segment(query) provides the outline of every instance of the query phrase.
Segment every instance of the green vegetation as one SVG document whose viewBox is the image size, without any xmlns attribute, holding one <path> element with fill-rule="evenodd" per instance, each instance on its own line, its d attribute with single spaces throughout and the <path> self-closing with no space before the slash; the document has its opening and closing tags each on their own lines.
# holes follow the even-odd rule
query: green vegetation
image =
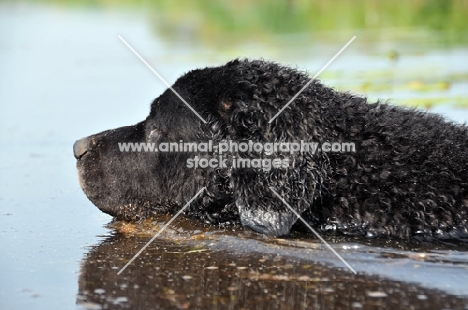
<svg viewBox="0 0 468 310">
<path fill-rule="evenodd" d="M 214 40 L 226 40 L 250 38 L 257 40 L 262 37 L 268 37 L 272 35 L 281 35 L 303 33 L 310 35 L 323 31 L 361 29 L 416 28 L 442 32 L 446 42 L 467 42 L 468 17 L 468 1 L 461 0 L 455 1 L 444 0 L 414 1 L 403 1 L 399 2 L 366 0 L 362 1 L 338 0 L 333 1 L 321 0 L 317 1 L 299 0 L 215 1 L 204 0 L 184 1 L 158 0 L 152 3 L 152 11 L 156 13 L 160 11 L 165 18 L 161 21 L 164 29 L 174 29 L 190 25 L 194 35 L 207 41 Z"/>
<path fill-rule="evenodd" d="M 336 87 L 377 98 L 387 98 L 398 93 L 400 99 L 392 101 L 401 104 L 422 106 L 427 108 L 440 104 L 448 104 L 462 108 L 468 108 L 468 100 L 459 85 L 468 81 L 468 73 L 461 71 L 446 73 L 442 64 L 424 63 L 424 68 L 412 66 L 396 66 L 410 55 L 415 58 L 424 57 L 427 51 L 468 45 L 468 0 L 423 0 L 401 1 L 355 0 L 210 0 L 156 0 L 152 1 L 118 0 L 41 0 L 45 3 L 71 8 L 90 8 L 102 10 L 132 10 L 144 14 L 151 30 L 168 45 L 175 44 L 177 48 L 182 47 L 191 51 L 193 47 L 202 47 L 194 55 L 203 54 L 203 59 L 209 59 L 213 54 L 222 55 L 223 60 L 238 57 L 264 57 L 295 65 L 301 59 L 315 55 L 332 54 L 354 34 L 359 37 L 350 48 L 356 53 L 372 57 L 374 65 L 380 59 L 387 62 L 387 66 L 373 67 L 364 60 L 357 70 L 335 71 L 330 66 L 319 78 Z"/>
<path fill-rule="evenodd" d="M 146 1 L 124 0 L 44 0 L 42 1 L 59 5 L 122 8 L 142 8 L 153 22 L 154 28 L 160 34 L 175 38 L 182 36 L 188 36 L 194 40 L 218 45 L 224 43 L 268 41 L 285 35 L 302 34 L 308 37 L 320 36 L 320 40 L 332 37 L 328 31 L 377 30 L 376 36 L 410 35 L 408 29 L 417 29 L 430 31 L 432 36 L 435 32 L 439 37 L 437 41 L 447 44 L 468 43 L 468 0 L 438 0 L 388 1 L 366 0 L 357 1 L 349 0 L 236 0 L 190 0 L 185 1 L 163 0 Z M 385 30 L 385 34 L 378 31 Z"/>
</svg>

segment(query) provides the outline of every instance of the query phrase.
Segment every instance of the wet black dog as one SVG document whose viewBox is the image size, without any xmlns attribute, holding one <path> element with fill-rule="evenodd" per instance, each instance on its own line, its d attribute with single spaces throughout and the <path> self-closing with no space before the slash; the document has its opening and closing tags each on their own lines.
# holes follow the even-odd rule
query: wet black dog
<svg viewBox="0 0 468 310">
<path fill-rule="evenodd" d="M 468 238 L 468 128 L 445 120 L 436 115 L 379 103 L 368 103 L 365 98 L 333 90 L 314 80 L 275 120 L 269 122 L 310 79 L 305 73 L 267 61 L 235 60 L 223 66 L 191 71 L 180 78 L 173 87 L 206 122 L 202 120 L 169 89 L 152 102 L 150 114 L 145 121 L 132 126 L 106 131 L 77 141 L 74 146 L 81 186 L 89 199 L 103 211 L 120 219 L 131 220 L 177 212 L 202 188 L 207 187 L 190 205 L 185 213 L 214 224 L 239 223 L 262 233 L 278 236 L 288 234 L 298 218 L 270 188 L 274 190 L 312 225 L 353 235 L 372 237 L 385 236 L 401 238 L 420 237 L 446 239 Z M 317 142 L 318 151 L 293 152 L 285 143 Z M 226 142 L 250 145 L 247 151 L 217 153 Z M 125 150 L 124 143 L 153 143 L 158 151 Z M 198 152 L 184 147 L 182 143 L 199 143 Z M 263 152 L 251 148 L 254 142 L 264 147 Z M 208 146 L 220 146 L 213 149 L 202 148 Z M 342 145 L 355 147 L 343 150 Z M 237 163 L 242 157 L 243 165 Z"/>
</svg>

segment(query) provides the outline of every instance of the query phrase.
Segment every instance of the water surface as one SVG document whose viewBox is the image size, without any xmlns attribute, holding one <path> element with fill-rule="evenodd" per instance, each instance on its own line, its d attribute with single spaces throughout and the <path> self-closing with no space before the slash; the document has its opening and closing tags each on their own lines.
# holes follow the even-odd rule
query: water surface
<svg viewBox="0 0 468 310">
<path fill-rule="evenodd" d="M 304 43 L 301 36 L 289 38 L 290 46 L 273 43 L 239 45 L 219 51 L 211 44 L 194 44 L 191 40 L 177 39 L 153 30 L 159 26 L 143 12 L 106 9 L 70 9 L 48 5 L 1 3 L 0 9 L 0 130 L 3 134 L 0 138 L 0 309 L 52 309 L 57 308 L 102 309 L 136 308 L 161 309 L 235 309 L 243 307 L 247 309 L 360 308 L 431 308 L 462 309 L 468 307 L 468 253 L 465 245 L 443 244 L 430 245 L 356 240 L 325 236 L 330 243 L 359 273 L 355 276 L 325 247 L 312 236 L 300 235 L 290 239 L 272 239 L 238 228 L 222 230 L 180 218 L 118 277 L 117 272 L 149 239 L 151 234 L 167 219 L 162 218 L 144 233 L 135 234 L 135 226 L 122 235 L 113 227 L 104 226 L 112 219 L 96 208 L 87 200 L 78 185 L 71 145 L 76 139 L 107 129 L 136 123 L 147 116 L 150 102 L 166 88 L 116 37 L 121 35 L 140 52 L 169 83 L 185 72 L 193 68 L 224 63 L 235 57 L 261 57 L 290 64 L 315 74 L 347 40 L 315 41 L 313 47 Z M 396 103 L 421 104 L 458 122 L 467 122 L 468 74 L 467 49 L 464 45 L 420 47 L 410 44 L 371 43 L 362 31 L 355 42 L 320 77 L 325 84 L 379 98 L 391 99 Z M 396 49 L 399 55 L 396 60 L 389 59 L 388 53 Z"/>
</svg>

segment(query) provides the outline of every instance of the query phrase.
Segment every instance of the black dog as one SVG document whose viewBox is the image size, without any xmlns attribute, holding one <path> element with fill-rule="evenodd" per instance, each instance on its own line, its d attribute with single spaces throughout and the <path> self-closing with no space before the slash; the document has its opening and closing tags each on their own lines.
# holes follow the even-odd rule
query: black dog
<svg viewBox="0 0 468 310">
<path fill-rule="evenodd" d="M 419 237 L 445 239 L 462 239 L 468 237 L 468 128 L 445 120 L 439 116 L 380 103 L 368 103 L 365 98 L 333 90 L 315 80 L 285 109 L 274 120 L 269 122 L 310 79 L 305 73 L 267 61 L 235 60 L 223 66 L 191 71 L 177 80 L 173 87 L 206 122 L 193 113 L 170 89 L 152 102 L 150 114 L 145 121 L 132 126 L 106 131 L 77 141 L 74 146 L 81 186 L 90 200 L 104 212 L 123 220 L 131 220 L 177 212 L 202 188 L 207 187 L 184 213 L 211 223 L 239 223 L 259 232 L 276 236 L 289 234 L 298 217 L 269 188 L 274 190 L 312 225 L 340 231 L 347 234 L 371 237 L 385 236 L 401 238 Z M 153 143 L 159 146 L 189 142 L 208 143 L 215 145 L 229 141 L 270 144 L 302 141 L 319 143 L 319 151 L 291 152 L 278 150 L 258 153 L 251 149 L 245 152 L 217 154 L 215 150 L 195 150 L 166 152 L 160 147 L 158 152 L 126 152 L 121 150 L 121 143 Z M 331 143 L 353 145 L 355 149 L 344 152 L 329 148 Z M 233 163 L 242 158 L 250 161 L 251 168 L 239 167 Z M 218 166 L 200 168 L 201 164 L 217 158 Z"/>
</svg>

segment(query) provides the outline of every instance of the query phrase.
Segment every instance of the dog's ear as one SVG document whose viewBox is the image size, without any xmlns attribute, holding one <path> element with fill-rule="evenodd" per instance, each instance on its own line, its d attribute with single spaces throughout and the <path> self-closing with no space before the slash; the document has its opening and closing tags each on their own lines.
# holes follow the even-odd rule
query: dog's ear
<svg viewBox="0 0 468 310">
<path fill-rule="evenodd" d="M 217 103 L 215 111 L 217 115 L 216 127 L 225 129 L 223 137 L 238 142 L 268 143 L 293 142 L 320 142 L 322 127 L 318 102 L 314 101 L 311 90 L 302 92 L 287 108 L 282 109 L 299 91 L 309 80 L 305 74 L 267 62 L 259 61 L 242 61 L 234 64 L 223 94 Z M 236 158 L 237 164 L 241 158 L 250 162 L 250 168 L 238 164 L 230 168 L 226 176 L 230 181 L 229 189 L 232 194 L 242 224 L 259 232 L 275 236 L 288 235 L 297 217 L 284 202 L 288 203 L 299 215 L 312 206 L 315 199 L 320 196 L 328 168 L 328 162 L 323 154 L 315 155 L 299 153 L 291 154 L 283 152 L 264 153 L 250 150 L 228 155 Z M 289 163 L 280 167 L 266 167 L 262 164 L 278 160 Z M 277 197 L 270 187 L 274 189 L 285 201 Z M 279 110 L 283 112 L 275 117 Z M 255 159 L 257 166 L 252 166 Z"/>
</svg>

